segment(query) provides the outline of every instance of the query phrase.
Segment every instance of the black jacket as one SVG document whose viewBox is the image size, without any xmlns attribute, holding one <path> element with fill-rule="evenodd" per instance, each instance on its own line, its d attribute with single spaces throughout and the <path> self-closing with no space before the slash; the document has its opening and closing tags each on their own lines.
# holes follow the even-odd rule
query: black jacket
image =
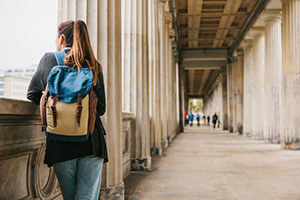
<svg viewBox="0 0 300 200">
<path fill-rule="evenodd" d="M 46 145 L 46 150 L 44 163 L 50 166 L 54 163 L 60 162 L 72 159 L 86 156 L 93 155 L 104 158 L 104 162 L 108 162 L 108 159 L 106 143 L 104 135 L 106 134 L 102 123 L 100 117 L 104 114 L 106 110 L 105 89 L 104 85 L 103 74 L 99 72 L 98 76 L 99 80 L 99 84 L 95 88 L 98 98 L 96 118 L 94 133 L 92 134 L 86 142 L 64 142 L 53 140 L 47 138 Z M 39 104 L 42 94 L 46 87 L 49 73 L 53 67 L 57 65 L 57 62 L 53 53 L 46 53 L 42 58 L 34 75 L 33 76 L 29 86 L 27 94 L 27 98 L 37 104 Z M 67 54 L 69 50 L 65 50 Z"/>
</svg>

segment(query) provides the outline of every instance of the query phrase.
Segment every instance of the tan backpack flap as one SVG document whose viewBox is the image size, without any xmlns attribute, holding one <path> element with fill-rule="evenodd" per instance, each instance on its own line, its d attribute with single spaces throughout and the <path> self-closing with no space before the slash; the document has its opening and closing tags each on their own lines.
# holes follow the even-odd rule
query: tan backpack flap
<svg viewBox="0 0 300 200">
<path fill-rule="evenodd" d="M 77 114 L 78 102 L 70 103 L 68 103 L 57 101 L 56 106 L 56 119 L 57 125 L 55 124 L 51 107 L 53 104 L 54 98 L 53 100 L 50 96 L 48 99 L 47 106 L 47 132 L 59 135 L 72 136 L 78 136 L 87 135 L 88 131 L 89 103 L 89 95 L 88 95 L 82 100 L 81 105 L 82 103 L 82 109 L 80 119 L 80 128 L 78 125 L 78 119 Z M 75 113 L 71 116 L 70 113 Z"/>
</svg>

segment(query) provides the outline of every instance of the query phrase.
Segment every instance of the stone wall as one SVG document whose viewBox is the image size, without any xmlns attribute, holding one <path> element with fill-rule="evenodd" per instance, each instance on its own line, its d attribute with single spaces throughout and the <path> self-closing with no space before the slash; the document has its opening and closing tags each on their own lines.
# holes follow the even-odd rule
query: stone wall
<svg viewBox="0 0 300 200">
<path fill-rule="evenodd" d="M 29 102 L 17 100 L 12 100 L 0 98 L 0 184 L 0 195 L 1 199 L 61 199 L 59 185 L 54 173 L 53 168 L 49 168 L 43 164 L 45 149 L 45 136 L 41 131 L 41 126 L 39 114 L 39 107 Z"/>
<path fill-rule="evenodd" d="M 39 107 L 30 102 L 26 101 L 15 100 L 0 98 L 0 184 L 0 199 L 5 199 L 9 200 L 16 199 L 62 199 L 59 185 L 52 167 L 48 169 L 47 165 L 43 164 L 45 149 L 45 140 L 46 138 L 43 132 L 41 132 L 41 127 L 39 111 Z M 131 113 L 122 113 L 123 121 L 122 132 L 123 140 L 122 144 L 123 154 L 123 180 L 130 172 L 130 156 L 131 148 L 135 148 L 131 145 L 132 123 L 134 123 L 134 115 Z"/>
</svg>

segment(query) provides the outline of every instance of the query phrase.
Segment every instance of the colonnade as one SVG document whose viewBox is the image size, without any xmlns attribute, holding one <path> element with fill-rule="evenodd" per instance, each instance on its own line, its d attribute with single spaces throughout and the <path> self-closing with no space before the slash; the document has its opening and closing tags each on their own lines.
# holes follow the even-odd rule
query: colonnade
<svg viewBox="0 0 300 200">
<path fill-rule="evenodd" d="M 122 112 L 134 113 L 135 119 L 132 126 L 130 161 L 131 159 L 131 170 L 142 170 L 151 168 L 151 155 L 162 155 L 162 149 L 166 148 L 179 131 L 179 104 L 183 105 L 179 93 L 179 74 L 175 41 L 175 34 L 168 0 L 127 0 L 123 1 L 97 0 L 83 1 L 61 0 L 59 4 L 59 23 L 68 20 L 83 19 L 87 24 L 93 49 L 95 54 L 102 65 L 105 80 L 107 109 L 106 113 L 102 119 L 107 133 L 107 141 L 109 161 L 104 167 L 102 177 L 101 199 L 124 199 L 124 186 L 122 174 L 122 143 Z"/>
<path fill-rule="evenodd" d="M 228 59 L 227 70 L 227 74 L 222 73 L 227 76 L 228 108 L 229 116 L 228 123 L 230 132 L 238 132 L 254 139 L 260 139 L 270 143 L 281 143 L 283 149 L 300 149 L 300 141 L 299 110 L 297 105 L 300 92 L 299 84 L 300 82 L 300 60 L 299 56 L 300 48 L 299 30 L 300 20 L 300 0 L 282 0 L 282 10 L 264 10 L 260 17 L 264 23 L 264 27 L 252 27 L 237 50 L 232 57 Z"/>
</svg>

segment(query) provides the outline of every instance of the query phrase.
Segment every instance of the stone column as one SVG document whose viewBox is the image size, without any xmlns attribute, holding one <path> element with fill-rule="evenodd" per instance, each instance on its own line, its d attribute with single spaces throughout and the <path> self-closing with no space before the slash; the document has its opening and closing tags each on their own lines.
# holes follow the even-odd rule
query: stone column
<svg viewBox="0 0 300 200">
<path fill-rule="evenodd" d="M 276 11 L 266 10 L 263 14 L 263 19 L 265 23 L 265 74 L 264 78 L 265 82 L 264 88 L 265 106 L 265 134 L 264 138 L 266 142 L 276 143 L 280 143 L 280 123 L 281 119 L 280 104 L 281 106 L 280 95 L 281 93 L 280 88 L 282 76 L 282 58 L 281 35 L 281 16 L 280 11 Z"/>
<path fill-rule="evenodd" d="M 150 143 L 150 131 L 149 108 L 149 102 L 148 95 L 149 97 L 148 76 L 148 57 L 147 46 L 148 42 L 147 25 L 147 8 L 148 4 L 147 4 L 146 0 L 131 0 L 131 9 L 130 11 L 133 15 L 131 19 L 131 23 L 132 27 L 131 32 L 131 59 L 130 66 L 126 66 L 131 69 L 130 71 L 130 91 L 131 89 L 130 98 L 130 112 L 134 113 L 136 117 L 135 124 L 135 133 L 133 142 L 135 150 L 131 155 L 131 170 L 140 170 L 147 169 L 151 168 Z"/>
<path fill-rule="evenodd" d="M 132 74 L 130 72 L 131 68 L 131 53 L 133 53 L 137 50 L 131 48 L 131 37 L 132 29 L 134 28 L 131 23 L 136 16 L 136 9 L 131 10 L 132 5 L 131 0 L 124 0 L 126 1 L 122 1 L 122 52 L 122 110 L 125 112 L 130 112 L 130 103 L 131 89 L 130 85 L 131 79 L 130 75 Z"/>
<path fill-rule="evenodd" d="M 222 72 L 222 89 L 223 105 L 223 117 L 221 119 L 223 126 L 223 130 L 228 130 L 228 98 L 227 81 L 227 67 L 225 66 L 223 67 L 221 67 Z"/>
<path fill-rule="evenodd" d="M 299 86 L 300 82 L 300 58 L 299 54 L 300 50 L 300 37 L 299 39 L 300 31 L 300 0 L 282 0 L 282 19 L 283 27 L 282 25 L 283 33 L 282 31 L 283 37 L 283 55 L 282 78 L 282 126 L 281 130 L 282 134 L 281 137 L 282 147 L 286 149 L 300 149 L 300 128 L 299 130 L 300 114 L 299 104 L 300 88 Z"/>
<path fill-rule="evenodd" d="M 109 199 L 113 196 L 117 199 L 124 199 L 124 186 L 122 178 L 122 122 L 121 73 L 121 5 L 121 1 L 100 0 L 98 3 L 98 31 L 98 41 L 97 46 L 98 58 L 103 67 L 106 90 L 107 106 L 106 114 L 103 121 L 107 132 L 107 142 L 109 157 L 110 160 L 103 170 L 103 179 L 101 195 L 101 199 Z M 114 98 L 117 96 L 121 98 Z"/>
<path fill-rule="evenodd" d="M 252 40 L 247 39 L 249 40 L 244 40 L 242 44 L 244 51 L 244 102 L 243 123 L 243 134 L 246 136 L 251 136 L 252 132 L 252 71 L 253 63 L 252 65 L 253 60 L 252 45 Z"/>
<path fill-rule="evenodd" d="M 162 138 L 161 129 L 160 94 L 160 74 L 159 51 L 159 44 L 158 37 L 159 39 L 158 24 L 158 0 L 148 1 L 149 9 L 149 15 L 148 22 L 149 26 L 148 30 L 149 40 L 149 75 L 150 80 L 149 84 L 150 92 L 150 104 L 151 126 L 151 155 L 162 155 L 162 143 L 161 145 Z"/>
<path fill-rule="evenodd" d="M 228 100 L 228 115 L 229 121 L 228 119 L 229 125 L 229 132 L 233 132 L 233 110 L 234 112 L 233 105 L 234 95 L 233 84 L 232 67 L 232 58 L 228 58 L 227 61 L 227 82 Z"/>
<path fill-rule="evenodd" d="M 237 130 L 241 136 L 242 133 L 243 135 L 243 102 L 244 98 L 243 94 L 243 90 L 244 74 L 243 69 L 244 57 L 242 48 L 237 50 L 238 60 L 236 72 L 237 78 L 236 76 L 237 82 L 237 86 L 236 84 L 237 92 L 237 102 L 236 100 L 237 106 L 237 121 L 236 119 L 237 125 Z"/>
<path fill-rule="evenodd" d="M 167 109 L 166 82 L 166 43 L 165 22 L 165 6 L 166 0 L 159 0 L 158 8 L 159 26 L 159 34 L 160 58 L 160 88 L 161 112 L 161 116 L 162 132 L 161 130 L 162 136 L 162 144 L 163 148 L 168 146 L 168 142 L 167 135 L 168 137 L 167 126 Z"/>
<path fill-rule="evenodd" d="M 233 131 L 234 133 L 238 131 L 237 128 L 238 121 L 237 117 L 238 113 L 238 58 L 236 52 L 235 54 L 232 58 L 232 84 L 233 108 L 232 118 L 233 124 Z"/>
<path fill-rule="evenodd" d="M 165 51 L 166 59 L 166 67 L 165 65 L 166 71 L 166 92 L 167 112 L 167 124 L 168 134 L 167 139 L 168 137 L 168 142 L 169 144 L 172 140 L 175 130 L 174 131 L 174 126 L 173 124 L 175 123 L 173 115 L 174 116 L 175 115 L 173 107 L 173 103 L 175 99 L 173 97 L 173 69 L 172 42 L 170 39 L 170 25 L 172 21 L 172 13 L 166 10 L 165 15 L 165 37 L 166 47 Z"/>
<path fill-rule="evenodd" d="M 252 95 L 252 137 L 254 139 L 263 139 L 264 137 L 264 101 L 264 72 L 265 50 L 265 41 L 264 32 L 262 31 L 253 31 L 252 30 L 251 35 L 253 38 L 253 59 L 252 82 L 253 86 Z"/>
<path fill-rule="evenodd" d="M 106 90 L 106 99 L 107 104 L 106 113 L 102 118 L 105 129 L 108 134 L 106 138 L 107 142 L 108 152 L 110 161 L 104 165 L 102 173 L 101 195 L 101 199 L 124 199 L 124 184 L 122 178 L 122 170 L 123 166 L 122 157 L 122 93 L 121 73 L 122 71 L 121 64 L 121 1 L 100 0 L 80 1 L 65 0 L 63 1 L 59 1 L 58 12 L 58 21 L 61 22 L 68 20 L 82 19 L 87 22 L 87 25 L 89 30 L 91 42 L 95 55 L 102 65 Z"/>
<path fill-rule="evenodd" d="M 185 85 L 184 76 L 184 70 L 183 70 L 180 62 L 178 65 L 178 72 L 179 90 L 179 104 L 180 110 L 179 114 L 180 118 L 180 124 L 181 124 L 180 128 L 180 132 L 183 132 L 184 130 L 185 123 L 184 114 L 188 112 L 186 112 L 185 99 L 185 88 L 184 83 Z"/>
</svg>

